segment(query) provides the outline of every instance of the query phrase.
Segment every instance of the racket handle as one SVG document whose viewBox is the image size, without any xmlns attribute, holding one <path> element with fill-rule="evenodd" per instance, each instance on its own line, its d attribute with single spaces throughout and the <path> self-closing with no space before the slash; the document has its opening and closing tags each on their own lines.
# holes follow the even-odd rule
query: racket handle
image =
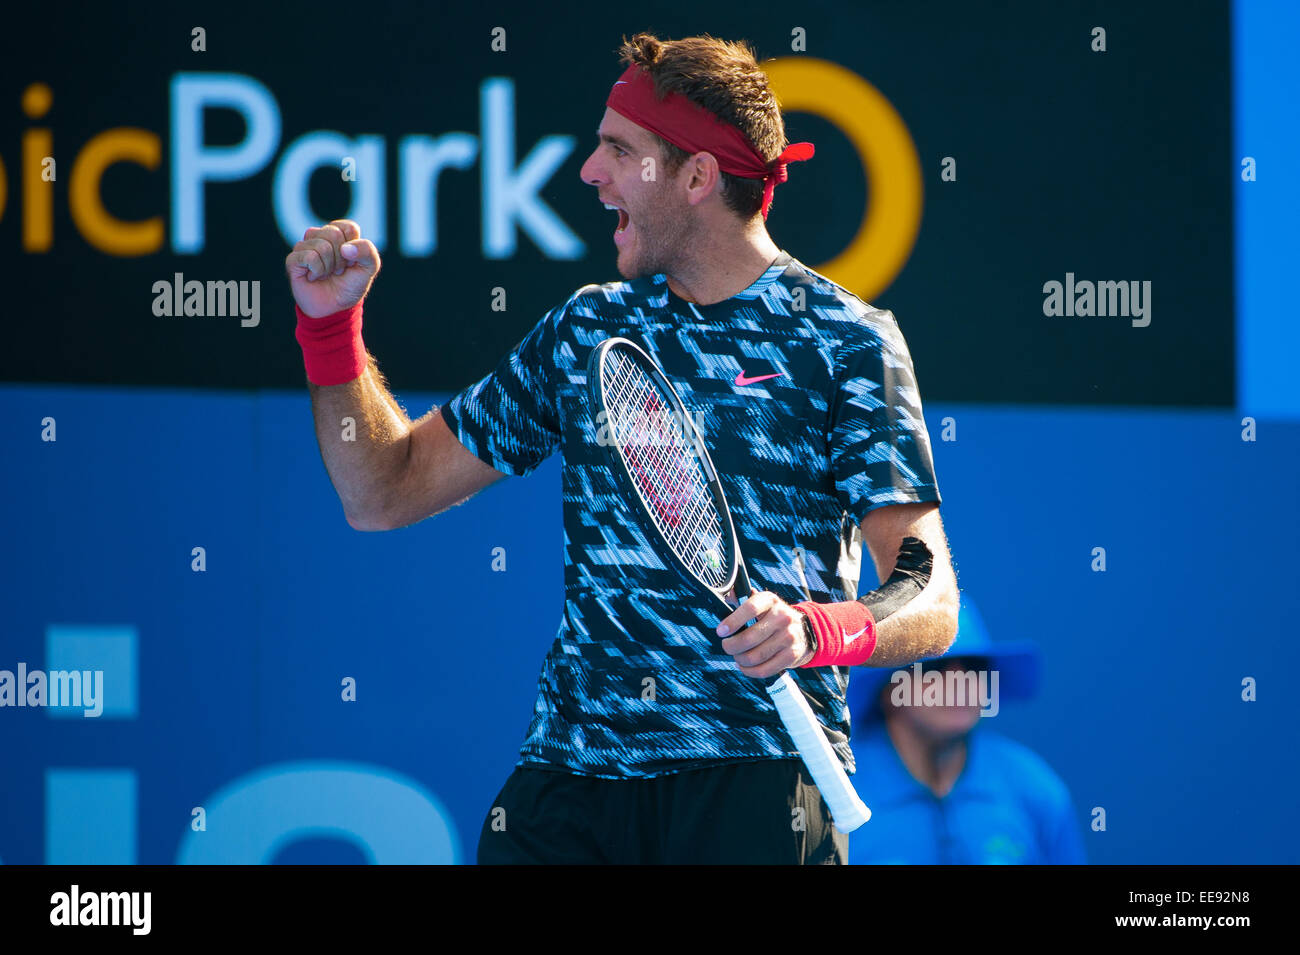
<svg viewBox="0 0 1300 955">
<path fill-rule="evenodd" d="M 855 791 L 839 759 L 832 748 L 801 690 L 786 671 L 766 688 L 784 724 L 822 796 L 830 807 L 836 829 L 843 833 L 850 833 L 870 819 L 871 812 Z"/>
<path fill-rule="evenodd" d="M 738 602 L 743 603 L 753 592 L 753 587 L 744 561 L 738 552 L 737 557 L 737 572 L 734 584 L 734 591 Z"/>
<path fill-rule="evenodd" d="M 787 671 L 766 687 L 779 715 L 814 782 L 830 808 L 836 829 L 843 833 L 850 833 L 869 820 L 871 812 L 856 792 L 800 688 Z M 752 594 L 753 588 L 743 559 L 738 554 L 735 593 L 741 603 Z"/>
</svg>

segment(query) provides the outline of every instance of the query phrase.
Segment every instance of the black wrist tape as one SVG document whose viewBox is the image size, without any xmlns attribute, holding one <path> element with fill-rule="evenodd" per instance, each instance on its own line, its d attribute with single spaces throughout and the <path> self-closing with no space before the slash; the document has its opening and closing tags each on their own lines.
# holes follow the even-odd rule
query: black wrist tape
<svg viewBox="0 0 1300 955">
<path fill-rule="evenodd" d="M 933 569 L 933 554 L 922 540 L 914 537 L 905 537 L 901 543 L 894 571 L 885 583 L 875 590 L 858 598 L 858 602 L 866 606 L 877 623 L 895 613 L 920 594 L 928 583 Z"/>
</svg>

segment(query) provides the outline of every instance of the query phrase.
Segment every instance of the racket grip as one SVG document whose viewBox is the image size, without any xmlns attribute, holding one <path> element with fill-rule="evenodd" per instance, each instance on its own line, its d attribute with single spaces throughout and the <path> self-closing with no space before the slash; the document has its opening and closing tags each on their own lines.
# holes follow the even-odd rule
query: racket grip
<svg viewBox="0 0 1300 955">
<path fill-rule="evenodd" d="M 738 602 L 742 603 L 754 592 L 752 583 L 748 574 L 744 561 L 737 551 L 737 571 L 734 586 L 735 594 Z"/>
<path fill-rule="evenodd" d="M 850 833 L 870 819 L 871 812 L 855 791 L 839 759 L 832 748 L 801 690 L 786 671 L 766 688 L 783 722 L 821 794 L 830 808 L 836 829 L 843 833 Z"/>
</svg>

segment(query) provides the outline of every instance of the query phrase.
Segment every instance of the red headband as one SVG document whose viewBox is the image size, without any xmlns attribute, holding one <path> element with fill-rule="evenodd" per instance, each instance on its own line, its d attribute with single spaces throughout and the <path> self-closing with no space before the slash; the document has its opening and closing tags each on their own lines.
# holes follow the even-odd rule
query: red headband
<svg viewBox="0 0 1300 955">
<path fill-rule="evenodd" d="M 607 100 L 607 106 L 631 121 L 691 154 L 708 152 L 714 155 L 722 172 L 749 179 L 762 179 L 765 183 L 762 214 L 766 220 L 776 185 L 788 180 L 787 163 L 810 159 L 814 154 L 814 145 L 806 142 L 790 144 L 771 164 L 766 163 L 739 129 L 722 121 L 681 94 L 670 92 L 662 101 L 656 97 L 653 79 L 645 69 L 633 63 L 614 85 Z"/>
</svg>

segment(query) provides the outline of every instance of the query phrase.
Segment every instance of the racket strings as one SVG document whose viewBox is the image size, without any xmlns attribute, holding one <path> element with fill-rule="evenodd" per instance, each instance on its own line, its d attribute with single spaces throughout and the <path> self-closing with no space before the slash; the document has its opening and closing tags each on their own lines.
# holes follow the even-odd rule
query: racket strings
<svg viewBox="0 0 1300 955">
<path fill-rule="evenodd" d="M 697 476 L 694 455 L 682 434 L 673 424 L 670 413 L 650 381 L 640 376 L 634 363 L 618 356 L 621 366 L 615 379 L 616 441 L 638 480 L 638 485 L 648 496 L 657 513 L 673 526 L 698 523 L 702 480 L 692 481 Z"/>
<path fill-rule="evenodd" d="M 645 506 L 669 545 L 695 576 L 717 590 L 728 584 L 728 557 L 724 551 L 722 522 L 685 420 L 674 421 L 674 413 L 653 381 L 633 358 L 612 349 L 602 366 L 602 380 L 611 438 L 627 465 L 627 469 Z"/>
</svg>

